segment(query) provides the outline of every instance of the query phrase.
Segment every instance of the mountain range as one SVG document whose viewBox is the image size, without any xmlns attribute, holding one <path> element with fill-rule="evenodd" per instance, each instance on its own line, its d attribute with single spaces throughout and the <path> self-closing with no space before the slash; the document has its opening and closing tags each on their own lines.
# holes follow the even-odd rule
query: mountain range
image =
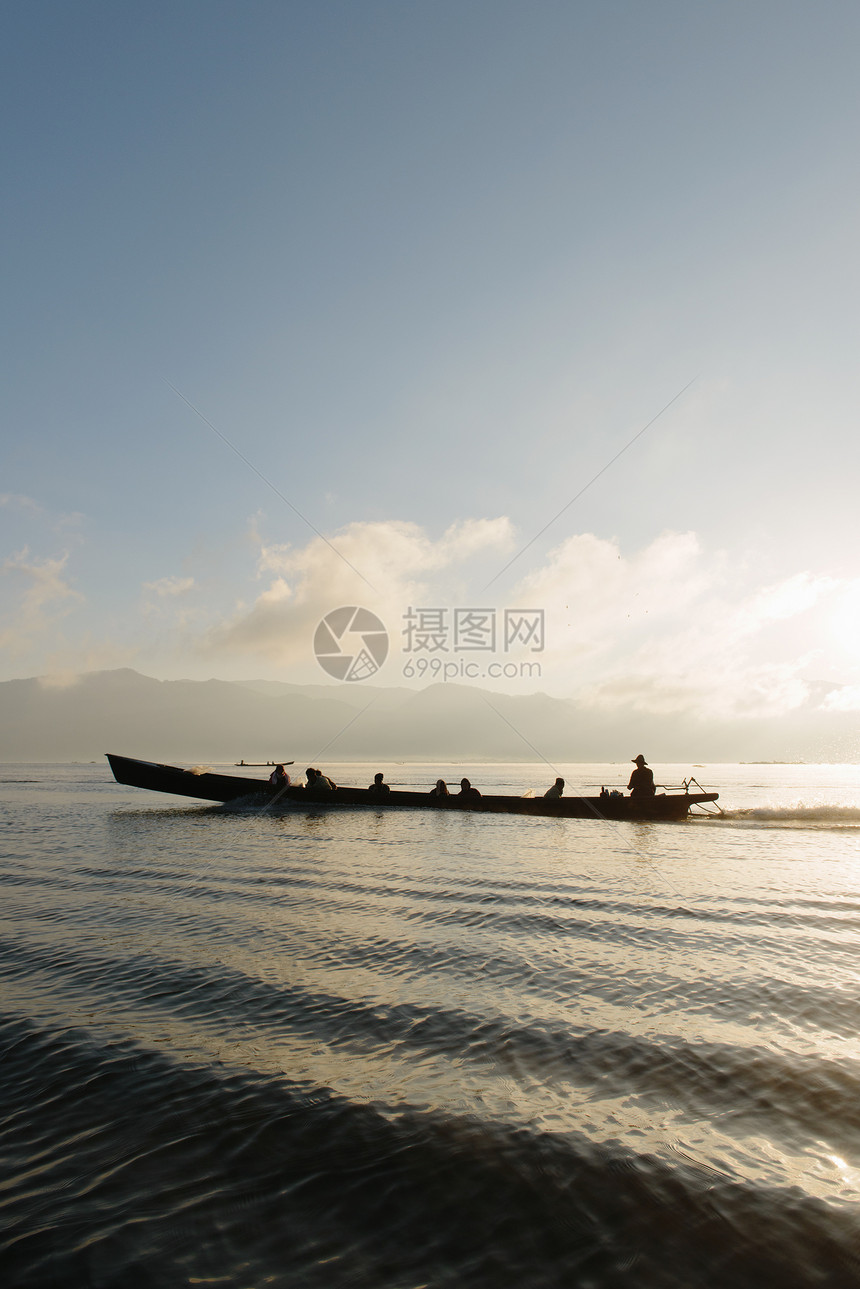
<svg viewBox="0 0 860 1289">
<path fill-rule="evenodd" d="M 467 686 L 439 683 L 420 689 L 372 687 L 364 684 L 302 685 L 268 681 L 161 681 L 128 669 L 87 673 L 71 681 L 34 678 L 0 682 L 0 760 L 7 762 L 95 760 L 107 751 L 153 760 L 186 763 L 291 760 L 300 765 L 350 760 L 467 762 L 472 761 L 545 761 L 552 764 L 592 761 L 628 761 L 642 750 L 650 761 L 682 762 L 776 760 L 857 760 L 856 720 L 847 714 L 805 712 L 776 719 L 711 722 L 670 714 L 659 716 L 623 708 L 604 713 L 543 694 L 513 695 Z"/>
</svg>

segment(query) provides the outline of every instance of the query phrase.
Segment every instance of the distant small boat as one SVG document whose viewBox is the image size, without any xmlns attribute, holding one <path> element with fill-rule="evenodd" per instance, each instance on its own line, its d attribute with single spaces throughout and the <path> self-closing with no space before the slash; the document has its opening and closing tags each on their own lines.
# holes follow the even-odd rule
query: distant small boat
<svg viewBox="0 0 860 1289">
<path fill-rule="evenodd" d="M 430 796 L 430 792 L 392 790 L 380 798 L 367 788 L 341 787 L 327 791 L 314 791 L 297 784 L 280 790 L 266 780 L 183 769 L 177 767 L 106 754 L 116 781 L 121 784 L 171 794 L 224 803 L 255 794 L 284 801 L 331 805 L 457 810 L 570 818 L 598 818 L 614 820 L 664 821 L 684 819 L 692 806 L 718 801 L 718 793 L 690 792 L 688 787 L 642 799 L 624 796 L 620 793 L 604 793 L 599 796 L 550 798 L 488 794 L 466 802 L 455 794 L 445 797 Z"/>
<path fill-rule="evenodd" d="M 241 767 L 250 768 L 274 767 L 278 765 L 293 765 L 295 762 L 291 760 L 287 761 L 269 761 L 262 763 L 253 763 L 240 760 L 240 762 L 234 764 L 237 768 Z"/>
</svg>

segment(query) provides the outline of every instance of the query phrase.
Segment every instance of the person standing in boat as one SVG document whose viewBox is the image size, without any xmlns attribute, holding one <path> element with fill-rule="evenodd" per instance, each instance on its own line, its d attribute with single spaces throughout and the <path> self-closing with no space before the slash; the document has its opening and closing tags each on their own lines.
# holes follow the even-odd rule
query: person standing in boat
<svg viewBox="0 0 860 1289">
<path fill-rule="evenodd" d="M 278 764 L 273 771 L 269 778 L 269 783 L 273 786 L 280 788 L 285 788 L 290 786 L 290 778 L 285 769 L 284 764 Z"/>
<path fill-rule="evenodd" d="M 565 784 L 564 778 L 558 777 L 555 782 L 544 794 L 544 799 L 559 799 L 562 797 Z"/>
<path fill-rule="evenodd" d="M 654 797 L 655 791 L 654 776 L 643 755 L 639 754 L 633 761 L 637 768 L 632 772 L 628 785 L 632 797 L 639 798 Z"/>
</svg>

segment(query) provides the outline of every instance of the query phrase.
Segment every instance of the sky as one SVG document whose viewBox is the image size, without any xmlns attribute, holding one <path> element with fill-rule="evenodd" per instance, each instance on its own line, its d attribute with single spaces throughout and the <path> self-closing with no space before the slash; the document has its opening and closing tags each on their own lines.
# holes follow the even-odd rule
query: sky
<svg viewBox="0 0 860 1289">
<path fill-rule="evenodd" d="M 860 552 L 858 508 L 858 165 L 860 9 L 854 3 L 494 0 L 128 3 L 38 2 L 4 7 L 0 53 L 4 175 L 3 422 L 0 474 L 0 680 L 127 666 L 160 678 L 255 678 L 334 685 L 313 656 L 315 627 L 332 609 L 360 605 L 381 618 L 391 645 L 374 683 L 420 685 L 441 677 L 428 664 L 477 665 L 465 680 L 486 685 L 490 659 L 503 669 L 494 684 L 640 712 L 769 717 L 811 706 L 842 713 L 860 708 Z M 494 652 L 455 648 L 454 613 L 475 608 L 497 625 Z M 505 610 L 542 612 L 542 649 L 503 645 Z M 434 649 L 409 649 L 408 614 L 418 608 L 444 610 Z"/>
</svg>

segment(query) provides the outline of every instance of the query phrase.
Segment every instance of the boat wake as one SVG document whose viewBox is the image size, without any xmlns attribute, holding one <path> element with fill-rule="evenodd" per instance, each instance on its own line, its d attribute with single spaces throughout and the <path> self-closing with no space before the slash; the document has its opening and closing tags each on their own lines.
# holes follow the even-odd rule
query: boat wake
<svg viewBox="0 0 860 1289">
<path fill-rule="evenodd" d="M 830 804 L 807 805 L 798 803 L 792 806 L 766 806 L 738 809 L 725 809 L 720 816 L 709 816 L 721 822 L 735 824 L 832 828 L 860 828 L 860 808 Z"/>
<path fill-rule="evenodd" d="M 262 791 L 247 794 L 216 805 L 218 812 L 240 814 L 254 814 L 264 811 L 280 811 L 302 806 L 303 802 L 297 802 L 286 795 L 279 799 L 271 797 L 268 793 Z"/>
</svg>

